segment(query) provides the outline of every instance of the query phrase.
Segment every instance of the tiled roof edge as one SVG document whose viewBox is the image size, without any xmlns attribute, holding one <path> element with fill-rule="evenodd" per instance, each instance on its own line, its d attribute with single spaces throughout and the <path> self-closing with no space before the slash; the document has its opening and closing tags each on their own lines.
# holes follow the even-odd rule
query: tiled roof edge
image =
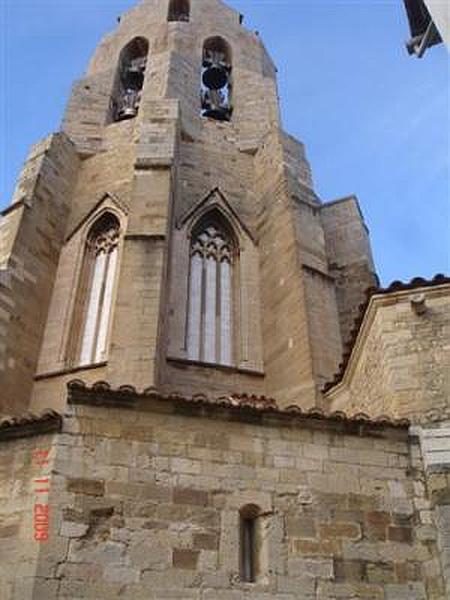
<svg viewBox="0 0 450 600">
<path fill-rule="evenodd" d="M 58 432 L 62 429 L 62 415 L 55 411 L 49 410 L 40 414 L 26 413 L 20 416 L 9 416 L 0 419 L 0 441 L 3 440 L 19 438 Z"/>
<path fill-rule="evenodd" d="M 416 277 L 408 282 L 396 281 L 392 282 L 387 288 L 377 288 L 370 290 L 370 296 L 382 294 L 385 294 L 402 291 L 407 291 L 425 287 L 434 287 L 450 283 L 450 277 L 443 274 L 437 274 L 431 279 L 427 279 L 420 277 Z"/>
<path fill-rule="evenodd" d="M 373 429 L 379 430 L 385 428 L 408 429 L 410 422 L 405 419 L 397 420 L 384 416 L 372 418 L 362 412 L 351 416 L 341 411 L 330 413 L 318 408 L 303 410 L 297 406 L 290 406 L 286 408 L 280 408 L 274 399 L 248 395 L 248 394 L 224 396 L 213 399 L 201 394 L 188 397 L 175 393 L 167 395 L 161 393 L 155 388 L 149 388 L 140 393 L 133 386 L 124 386 L 114 389 L 106 382 L 102 381 L 89 386 L 81 380 L 74 380 L 68 383 L 68 398 L 69 404 L 88 404 L 102 406 L 106 405 L 121 408 L 145 408 L 145 401 L 156 401 L 173 407 L 173 412 L 186 414 L 192 412 L 199 416 L 224 410 L 230 412 L 231 418 L 240 417 L 244 419 L 251 417 L 258 418 L 267 424 L 275 419 L 282 420 L 291 425 L 300 422 L 315 422 L 319 421 L 346 427 L 355 431 Z"/>
<path fill-rule="evenodd" d="M 413 291 L 417 289 L 435 287 L 446 284 L 450 284 L 450 277 L 442 274 L 437 274 L 434 278 L 429 280 L 419 277 L 414 278 L 409 282 L 395 281 L 385 288 L 368 288 L 366 301 L 360 305 L 358 317 L 355 319 L 354 326 L 350 335 L 350 340 L 346 345 L 342 361 L 337 372 L 332 380 L 322 388 L 322 392 L 326 393 L 341 383 L 346 371 L 368 307 L 372 296 L 385 295 L 406 291 Z"/>
</svg>

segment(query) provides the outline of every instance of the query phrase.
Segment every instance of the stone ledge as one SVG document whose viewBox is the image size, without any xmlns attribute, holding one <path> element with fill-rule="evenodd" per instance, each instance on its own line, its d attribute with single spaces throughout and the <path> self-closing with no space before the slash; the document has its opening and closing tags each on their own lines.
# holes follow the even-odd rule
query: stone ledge
<svg viewBox="0 0 450 600">
<path fill-rule="evenodd" d="M 317 268 L 311 265 L 307 264 L 303 264 L 302 269 L 314 275 L 316 275 L 332 283 L 336 282 L 336 277 Z"/>
<path fill-rule="evenodd" d="M 156 158 L 138 158 L 135 162 L 134 168 L 139 171 L 140 170 L 163 169 L 170 169 L 173 164 L 173 159 L 168 157 L 158 157 Z"/>
<path fill-rule="evenodd" d="M 22 207 L 30 208 L 32 204 L 29 198 L 25 197 L 24 197 L 19 200 L 15 202 L 1 211 L 0 212 L 0 217 L 5 217 L 19 208 Z"/>
<path fill-rule="evenodd" d="M 210 363 L 172 356 L 167 357 L 167 361 L 181 368 L 193 367 L 211 369 L 228 373 L 237 373 L 247 375 L 251 375 L 264 378 L 266 372 L 252 368 L 247 368 L 240 366 L 230 366 L 214 363 Z"/>
<path fill-rule="evenodd" d="M 162 234 L 153 234 L 141 233 L 139 234 L 125 234 L 124 239 L 127 241 L 153 241 L 164 242 L 167 236 Z"/>
<path fill-rule="evenodd" d="M 52 378 L 66 375 L 71 374 L 75 374 L 81 372 L 93 370 L 107 366 L 107 361 L 103 361 L 103 362 L 91 364 L 91 365 L 78 366 L 74 367 L 69 367 L 55 371 L 38 374 L 34 377 L 34 381 L 39 381 Z"/>
</svg>

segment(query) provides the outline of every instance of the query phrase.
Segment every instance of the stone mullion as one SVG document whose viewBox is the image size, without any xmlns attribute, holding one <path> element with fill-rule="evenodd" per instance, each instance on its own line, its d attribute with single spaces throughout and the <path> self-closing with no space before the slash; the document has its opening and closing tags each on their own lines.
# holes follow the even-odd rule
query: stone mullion
<svg viewBox="0 0 450 600">
<path fill-rule="evenodd" d="M 222 264 L 218 255 L 216 258 L 216 363 L 221 363 L 222 361 L 221 326 L 222 312 L 222 305 L 221 282 Z"/>
<path fill-rule="evenodd" d="M 79 283 L 74 305 L 72 322 L 70 328 L 69 339 L 65 359 L 67 366 L 73 366 L 79 361 L 81 353 L 81 348 L 83 337 L 83 328 L 85 321 L 87 310 L 87 298 L 93 275 L 93 270 L 95 263 L 95 257 L 93 254 L 93 249 L 88 247 L 84 254 L 81 266 Z"/>
<path fill-rule="evenodd" d="M 83 328 L 81 348 L 80 364 L 87 365 L 92 364 L 97 333 L 99 311 L 101 306 L 102 296 L 102 292 L 105 270 L 107 266 L 106 261 L 102 264 L 102 257 L 100 252 L 94 259 L 93 269 L 85 301 L 87 308 L 83 324 Z M 91 327 L 93 330 L 92 339 L 89 338 Z M 83 358 L 86 351 L 87 359 Z M 89 346 L 84 347 L 89 341 Z"/>
<path fill-rule="evenodd" d="M 91 350 L 91 363 L 94 363 L 96 359 L 97 349 L 99 334 L 101 319 L 102 317 L 106 283 L 110 262 L 110 253 L 105 251 L 105 263 L 102 276 L 100 292 L 95 323 L 95 331 L 92 345 Z"/>
<path fill-rule="evenodd" d="M 202 264 L 201 287 L 200 314 L 200 329 L 199 352 L 199 359 L 204 361 L 205 357 L 205 344 L 206 308 L 206 286 L 207 282 L 206 261 L 206 253 L 202 251 Z"/>
<path fill-rule="evenodd" d="M 117 268 L 118 252 L 117 246 L 112 246 L 107 253 L 107 262 L 104 274 L 101 301 L 99 308 L 95 347 L 95 351 L 94 362 L 98 362 L 106 356 L 108 333 L 112 309 L 112 298 Z"/>
<path fill-rule="evenodd" d="M 190 322 L 191 308 L 191 304 L 193 301 L 192 295 L 193 264 L 193 259 L 194 255 L 192 251 L 189 257 L 188 276 L 188 283 L 186 303 L 186 310 L 184 330 L 184 351 L 189 354 L 190 350 L 189 340 L 190 336 L 190 329 L 192 326 Z"/>
</svg>

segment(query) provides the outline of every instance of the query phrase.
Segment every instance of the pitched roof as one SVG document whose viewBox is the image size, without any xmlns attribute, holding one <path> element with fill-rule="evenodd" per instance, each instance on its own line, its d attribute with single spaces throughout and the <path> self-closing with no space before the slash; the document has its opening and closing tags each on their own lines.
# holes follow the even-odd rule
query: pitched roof
<svg viewBox="0 0 450 600">
<path fill-rule="evenodd" d="M 408 291 L 413 291 L 418 289 L 436 287 L 441 285 L 450 283 L 450 277 L 438 273 L 434 278 L 429 280 L 419 277 L 414 278 L 409 282 L 395 281 L 385 288 L 372 288 L 367 291 L 367 298 L 365 302 L 360 305 L 358 317 L 355 320 L 354 326 L 352 330 L 350 340 L 346 346 L 342 361 L 337 372 L 332 380 L 325 385 L 322 390 L 325 394 L 328 392 L 342 381 L 346 371 L 368 307 L 372 296 L 387 295 L 399 292 Z"/>
</svg>

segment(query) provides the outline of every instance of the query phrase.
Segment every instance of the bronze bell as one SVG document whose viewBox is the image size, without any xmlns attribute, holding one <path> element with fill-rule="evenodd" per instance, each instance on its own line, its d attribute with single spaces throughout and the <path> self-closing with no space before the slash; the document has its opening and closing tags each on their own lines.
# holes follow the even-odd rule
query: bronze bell
<svg viewBox="0 0 450 600">
<path fill-rule="evenodd" d="M 127 120 L 136 117 L 138 112 L 136 107 L 122 107 L 118 112 L 118 120 Z"/>
<path fill-rule="evenodd" d="M 216 90 L 221 89 L 227 85 L 228 81 L 228 74 L 225 68 L 217 64 L 213 64 L 213 65 L 206 69 L 203 74 L 203 84 L 208 88 L 212 90 Z"/>
<path fill-rule="evenodd" d="M 133 118 L 137 115 L 141 97 L 140 93 L 135 91 L 130 88 L 126 88 L 128 89 L 123 90 L 117 104 L 117 120 L 124 120 Z"/>
<path fill-rule="evenodd" d="M 142 89 L 144 80 L 144 73 L 140 69 L 129 67 L 123 74 L 122 79 L 123 85 L 128 88 L 138 90 Z"/>
</svg>

